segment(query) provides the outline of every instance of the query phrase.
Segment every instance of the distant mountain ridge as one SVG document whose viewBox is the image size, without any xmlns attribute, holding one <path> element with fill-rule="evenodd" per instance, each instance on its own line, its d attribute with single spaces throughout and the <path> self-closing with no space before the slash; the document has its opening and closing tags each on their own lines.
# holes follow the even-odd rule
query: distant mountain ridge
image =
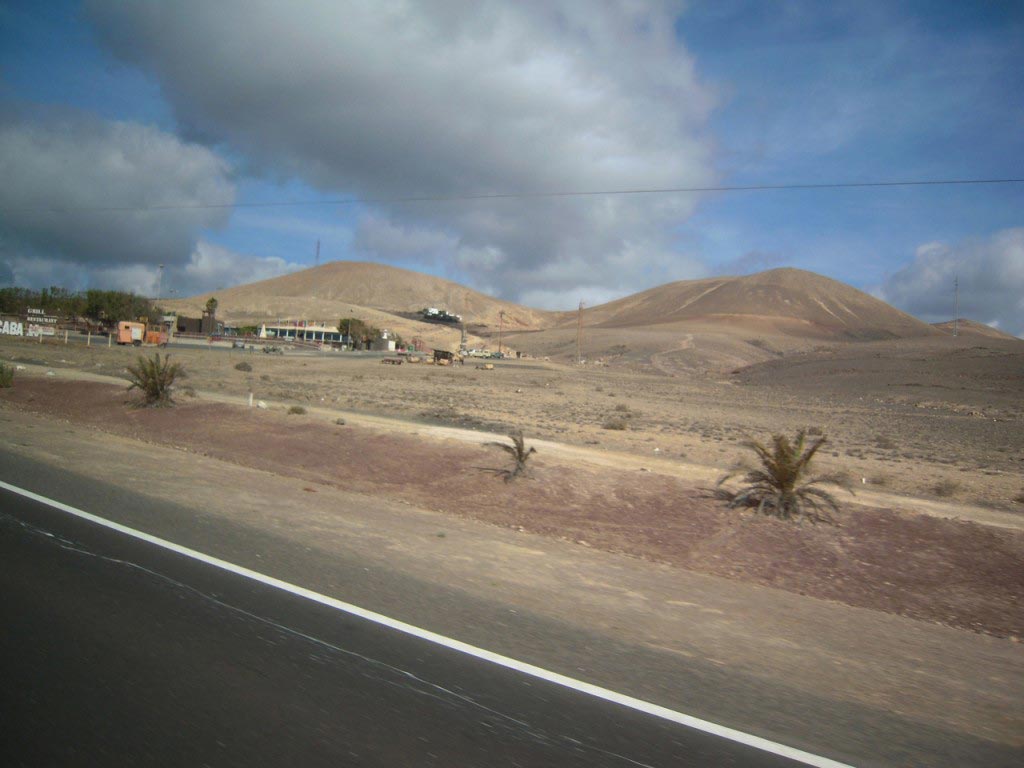
<svg viewBox="0 0 1024 768">
<path fill-rule="evenodd" d="M 218 316 L 233 323 L 254 324 L 277 319 L 305 319 L 337 323 L 339 318 L 351 316 L 440 348 L 457 349 L 462 327 L 423 322 L 417 312 L 431 306 L 465 317 L 469 346 L 496 346 L 499 325 L 504 331 L 504 346 L 538 356 L 564 360 L 582 357 L 650 367 L 665 373 L 687 370 L 726 370 L 823 343 L 940 337 L 948 334 L 848 285 L 808 271 L 784 267 L 756 274 L 672 282 L 582 311 L 583 334 L 577 335 L 578 312 L 540 310 L 497 299 L 450 281 L 404 269 L 365 262 L 334 262 L 275 278 L 168 303 L 179 312 L 198 315 L 211 295 L 219 300 Z"/>
<path fill-rule="evenodd" d="M 853 340 L 896 338 L 936 335 L 936 329 L 880 300 L 841 282 L 807 271 L 790 268 L 781 268 L 746 276 L 713 278 L 669 283 L 584 311 L 584 323 L 589 326 L 620 328 L 692 321 L 710 322 L 714 320 L 755 324 L 759 322 L 790 321 L 790 332 L 799 333 L 799 325 L 805 325 L 810 336 L 823 333 Z"/>
</svg>

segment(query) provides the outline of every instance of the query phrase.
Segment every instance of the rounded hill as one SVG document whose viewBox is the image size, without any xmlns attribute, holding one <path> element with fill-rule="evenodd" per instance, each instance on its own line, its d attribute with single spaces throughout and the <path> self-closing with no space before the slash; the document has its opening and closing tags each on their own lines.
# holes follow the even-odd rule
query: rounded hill
<svg viewBox="0 0 1024 768">
<path fill-rule="evenodd" d="M 500 313 L 504 312 L 503 322 L 507 327 L 525 329 L 537 328 L 548 322 L 550 313 L 499 300 L 445 279 L 391 266 L 364 262 L 336 261 L 277 277 L 168 303 L 180 311 L 198 314 L 211 296 L 218 300 L 219 314 L 232 320 L 256 321 L 279 316 L 298 318 L 322 317 L 332 319 L 356 307 L 394 314 L 412 314 L 428 307 L 435 307 L 463 316 L 468 324 L 498 326 Z"/>
<path fill-rule="evenodd" d="M 751 275 L 669 283 L 584 311 L 584 323 L 591 327 L 622 328 L 696 321 L 755 327 L 762 326 L 793 334 L 863 340 L 937 335 L 940 331 L 872 296 L 838 281 L 804 270 L 784 268 Z"/>
</svg>

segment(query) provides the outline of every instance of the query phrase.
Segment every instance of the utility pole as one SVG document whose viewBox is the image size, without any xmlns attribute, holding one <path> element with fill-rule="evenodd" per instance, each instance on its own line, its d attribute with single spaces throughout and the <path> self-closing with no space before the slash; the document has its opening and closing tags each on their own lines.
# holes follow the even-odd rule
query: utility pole
<svg viewBox="0 0 1024 768">
<path fill-rule="evenodd" d="M 468 292 L 464 291 L 462 310 L 463 308 L 462 316 L 461 331 L 460 354 L 464 356 L 467 354 L 467 343 L 466 320 L 468 312 Z"/>
<path fill-rule="evenodd" d="M 504 310 L 499 310 L 499 333 L 498 340 L 499 346 L 498 353 L 499 357 L 502 357 L 502 343 L 503 321 L 505 314 Z"/>
<path fill-rule="evenodd" d="M 159 301 L 161 296 L 162 288 L 162 279 L 164 268 L 164 264 L 158 264 L 158 279 L 156 295 L 156 300 Z"/>
<path fill-rule="evenodd" d="M 319 238 L 316 242 L 315 261 L 315 266 L 319 266 L 320 250 L 320 241 Z"/>
<path fill-rule="evenodd" d="M 581 345 L 582 341 L 582 313 L 584 306 L 584 302 L 580 300 L 578 310 L 577 326 L 576 349 L 576 359 L 577 365 L 582 364 L 582 349 Z"/>
<path fill-rule="evenodd" d="M 955 275 L 954 284 L 954 313 L 953 336 L 958 337 L 959 305 L 958 275 Z"/>
</svg>

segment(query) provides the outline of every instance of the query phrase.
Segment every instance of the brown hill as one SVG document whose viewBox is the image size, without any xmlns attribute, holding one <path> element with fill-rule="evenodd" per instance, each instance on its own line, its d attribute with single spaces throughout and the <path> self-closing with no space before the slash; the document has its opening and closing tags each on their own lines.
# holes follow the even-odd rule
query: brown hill
<svg viewBox="0 0 1024 768">
<path fill-rule="evenodd" d="M 804 270 L 784 268 L 741 277 L 726 277 L 670 283 L 584 311 L 584 325 L 606 328 L 622 328 L 697 321 L 791 335 L 859 340 L 914 337 L 936 335 L 937 331 L 925 323 L 871 296 L 841 282 Z"/>
<path fill-rule="evenodd" d="M 778 269 L 753 275 L 674 282 L 585 310 L 580 351 L 584 358 L 657 370 L 668 374 L 683 371 L 726 371 L 826 343 L 892 339 L 923 339 L 941 336 L 941 332 L 873 297 L 838 281 L 798 269 Z M 517 348 L 534 354 L 572 359 L 576 354 L 576 313 L 561 313 L 555 328 L 537 333 L 513 334 L 508 342 Z"/>
<path fill-rule="evenodd" d="M 945 333 L 839 281 L 797 269 L 778 269 L 753 275 L 675 282 L 584 310 L 581 351 L 584 358 L 651 367 L 668 373 L 684 370 L 725 370 L 766 360 L 825 342 L 943 337 Z M 350 315 L 399 333 L 406 338 L 421 337 L 427 344 L 456 348 L 460 330 L 454 327 L 420 322 L 414 313 L 431 305 L 465 316 L 470 331 L 469 346 L 494 345 L 502 312 L 506 346 L 531 354 L 574 359 L 577 347 L 577 312 L 548 312 L 502 301 L 443 279 L 385 265 L 357 262 L 334 262 L 315 268 L 218 292 L 219 316 L 233 322 L 255 323 L 280 318 L 332 321 Z M 198 315 L 211 293 L 168 303 L 176 311 Z"/>
<path fill-rule="evenodd" d="M 505 327 L 527 329 L 549 324 L 551 314 L 494 298 L 444 279 L 390 266 L 363 262 L 336 261 L 282 276 L 167 303 L 177 311 L 198 315 L 209 298 L 215 296 L 219 304 L 218 315 L 235 322 L 257 322 L 273 318 L 314 319 L 330 321 L 362 309 L 371 310 L 372 322 L 388 324 L 378 313 L 400 316 L 417 312 L 427 307 L 436 307 L 464 316 L 468 324 L 498 327 L 500 311 L 505 313 Z"/>
<path fill-rule="evenodd" d="M 958 335 L 1010 340 L 1019 340 L 1018 337 L 1008 334 L 993 327 L 976 321 L 961 318 L 957 322 L 957 331 Z M 932 326 L 947 334 L 952 335 L 954 330 L 954 321 L 948 321 L 932 324 Z"/>
</svg>

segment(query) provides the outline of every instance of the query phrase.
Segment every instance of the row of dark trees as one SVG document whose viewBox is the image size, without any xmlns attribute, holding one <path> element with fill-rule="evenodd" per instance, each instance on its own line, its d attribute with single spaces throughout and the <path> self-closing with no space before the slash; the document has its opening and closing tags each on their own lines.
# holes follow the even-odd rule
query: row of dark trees
<svg viewBox="0 0 1024 768">
<path fill-rule="evenodd" d="M 39 290 L 14 287 L 0 288 L 0 313 L 5 314 L 25 315 L 28 308 L 41 308 L 48 314 L 56 315 L 66 319 L 86 318 L 100 322 L 112 323 L 123 320 L 135 320 L 141 317 L 155 318 L 163 313 L 162 309 L 156 306 L 147 298 L 128 292 L 109 290 L 90 290 L 74 292 L 56 286 Z"/>
<path fill-rule="evenodd" d="M 368 348 L 377 339 L 382 335 L 380 329 L 370 325 L 361 319 L 349 317 L 340 319 L 337 326 L 340 333 L 349 337 Z M 399 335 L 393 333 L 392 336 L 395 340 L 397 347 L 403 347 L 404 343 Z"/>
</svg>

